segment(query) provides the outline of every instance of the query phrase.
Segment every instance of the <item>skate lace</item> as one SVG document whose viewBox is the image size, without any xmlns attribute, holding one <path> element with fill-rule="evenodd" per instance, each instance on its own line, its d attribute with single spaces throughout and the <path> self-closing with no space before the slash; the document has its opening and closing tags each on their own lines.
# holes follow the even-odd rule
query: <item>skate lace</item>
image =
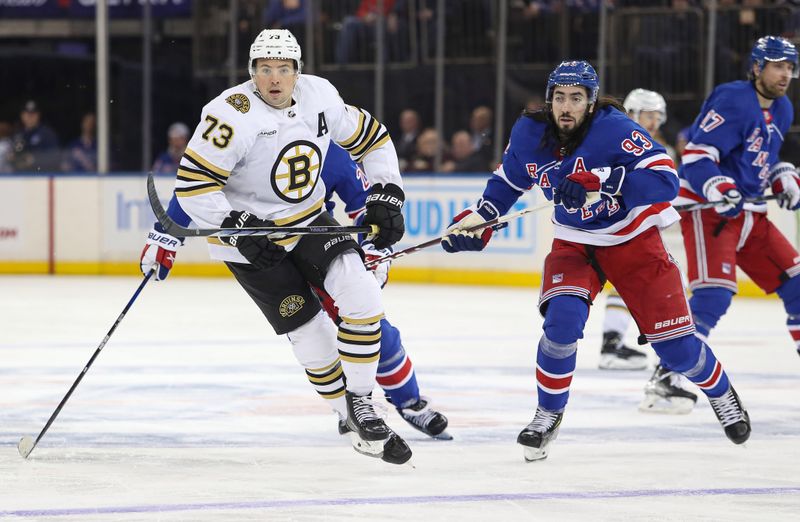
<svg viewBox="0 0 800 522">
<path fill-rule="evenodd" d="M 363 423 L 366 421 L 384 419 L 387 417 L 387 408 L 382 404 L 374 400 L 369 396 L 360 396 L 353 399 L 353 412 L 359 423 Z"/>
<path fill-rule="evenodd" d="M 534 419 L 528 424 L 527 429 L 532 431 L 541 432 L 546 432 L 551 428 L 558 418 L 559 414 L 555 412 L 551 412 L 541 409 L 537 409 Z"/>
<path fill-rule="evenodd" d="M 402 413 L 403 417 L 418 426 L 425 428 L 434 418 L 438 414 L 426 405 L 422 410 L 416 411 L 409 408 L 402 409 Z"/>
<path fill-rule="evenodd" d="M 717 414 L 723 427 L 726 427 L 743 419 L 742 411 L 731 390 L 730 390 L 722 396 L 717 398 L 710 398 L 710 403 Z"/>
</svg>

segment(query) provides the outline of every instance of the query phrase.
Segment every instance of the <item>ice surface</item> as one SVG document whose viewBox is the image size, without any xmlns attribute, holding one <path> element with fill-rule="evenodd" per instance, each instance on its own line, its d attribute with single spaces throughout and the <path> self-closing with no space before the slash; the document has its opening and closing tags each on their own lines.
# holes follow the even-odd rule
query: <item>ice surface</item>
<svg viewBox="0 0 800 522">
<path fill-rule="evenodd" d="M 736 299 L 710 340 L 751 414 L 754 434 L 744 448 L 729 443 L 704 398 L 688 416 L 646 415 L 636 410 L 650 371 L 614 372 L 597 370 L 603 299 L 595 306 L 580 347 L 568 410 L 548 460 L 526 465 L 515 436 L 531 420 L 536 402 L 533 358 L 541 327 L 534 290 L 390 284 L 385 291 L 388 318 L 401 329 L 405 346 L 416 367 L 421 389 L 450 419 L 451 442 L 428 440 L 391 412 L 388 421 L 413 447 L 415 468 L 393 466 L 355 453 L 336 429 L 336 419 L 313 391 L 292 355 L 286 339 L 275 335 L 233 279 L 172 279 L 147 286 L 51 428 L 26 461 L 15 447 L 23 435 L 36 437 L 140 282 L 134 278 L 0 276 L 0 520 L 161 521 L 282 520 L 798 520 L 800 516 L 800 362 L 784 325 L 785 316 L 780 301 Z"/>
</svg>

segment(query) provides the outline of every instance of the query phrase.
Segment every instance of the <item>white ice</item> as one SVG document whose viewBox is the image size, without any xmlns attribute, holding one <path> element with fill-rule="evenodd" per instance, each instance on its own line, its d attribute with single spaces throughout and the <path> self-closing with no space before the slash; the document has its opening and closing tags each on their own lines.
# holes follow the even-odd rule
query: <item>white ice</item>
<svg viewBox="0 0 800 522">
<path fill-rule="evenodd" d="M 449 419 L 453 442 L 431 441 L 405 424 L 392 410 L 387 421 L 413 446 L 413 466 L 394 466 L 355 453 L 337 432 L 335 417 L 313 391 L 292 356 L 286 339 L 276 336 L 234 280 L 174 278 L 147 286 L 28 460 L 19 457 L 16 446 L 22 435 L 37 435 L 141 281 L 136 278 L 0 276 L 0 520 L 72 521 L 411 520 L 799 520 L 800 512 L 800 362 L 785 327 L 781 301 L 736 299 L 710 340 L 752 417 L 753 435 L 744 448 L 730 444 L 704 398 L 689 416 L 647 415 L 636 410 L 650 371 L 614 372 L 598 370 L 603 298 L 596 303 L 579 350 L 578 365 L 560 435 L 546 461 L 526 465 L 515 435 L 531 420 L 536 402 L 534 359 L 541 326 L 534 290 L 390 284 L 384 292 L 388 316 L 401 330 L 422 390 Z"/>
</svg>

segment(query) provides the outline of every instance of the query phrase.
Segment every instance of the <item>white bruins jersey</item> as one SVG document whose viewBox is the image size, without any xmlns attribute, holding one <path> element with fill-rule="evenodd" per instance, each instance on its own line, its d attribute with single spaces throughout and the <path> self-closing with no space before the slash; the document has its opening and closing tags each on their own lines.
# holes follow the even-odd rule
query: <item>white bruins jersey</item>
<svg viewBox="0 0 800 522">
<path fill-rule="evenodd" d="M 396 152 L 385 127 L 364 110 L 345 104 L 331 83 L 319 77 L 303 74 L 298 78 L 293 95 L 293 106 L 277 110 L 259 98 L 254 82 L 248 81 L 223 92 L 203 108 L 201 119 L 180 162 L 175 189 L 179 204 L 199 228 L 218 227 L 232 210 L 247 211 L 263 219 L 268 219 L 280 226 L 306 226 L 325 210 L 324 201 L 326 190 L 320 173 L 331 139 L 343 147 L 355 161 L 362 162 L 370 183 L 393 183 L 402 187 Z M 238 250 L 215 238 L 208 238 L 211 258 L 233 262 L 248 263 Z M 300 236 L 289 236 L 274 241 L 291 251 Z"/>
</svg>

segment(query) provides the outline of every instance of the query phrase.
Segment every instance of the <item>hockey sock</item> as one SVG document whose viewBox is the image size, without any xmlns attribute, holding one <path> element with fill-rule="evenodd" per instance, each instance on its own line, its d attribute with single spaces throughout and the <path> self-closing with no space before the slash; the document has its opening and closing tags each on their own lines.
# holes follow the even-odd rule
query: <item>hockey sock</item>
<svg viewBox="0 0 800 522">
<path fill-rule="evenodd" d="M 347 379 L 347 390 L 359 395 L 366 395 L 372 390 L 380 353 L 381 327 L 380 322 L 367 324 L 356 324 L 342 317 L 342 321 L 338 327 L 337 340 L 339 356 Z"/>
<path fill-rule="evenodd" d="M 538 403 L 540 407 L 546 410 L 557 412 L 563 411 L 568 401 L 569 389 L 576 364 L 577 343 L 563 344 L 557 343 L 549 339 L 546 334 L 541 337 L 538 345 L 536 374 Z"/>
<path fill-rule="evenodd" d="M 346 403 L 344 398 L 345 390 L 345 381 L 340 361 L 338 359 L 330 365 L 320 368 L 306 368 L 305 372 L 309 381 L 319 395 L 327 401 L 330 401 L 331 407 L 339 414 L 342 419 L 346 419 L 347 415 Z"/>
<path fill-rule="evenodd" d="M 716 325 L 721 317 L 727 312 L 734 294 L 730 290 L 720 287 L 712 287 L 710 288 L 700 288 L 693 291 L 693 294 L 689 302 L 698 335 L 704 340 L 707 340 L 711 331 Z"/>
<path fill-rule="evenodd" d="M 718 397 L 723 395 L 728 389 L 730 385 L 727 375 L 711 349 L 695 335 L 687 335 L 682 337 L 652 344 L 654 349 L 661 359 L 665 367 L 681 373 L 694 383 L 709 397 Z"/>
<path fill-rule="evenodd" d="M 611 292 L 606 299 L 606 303 L 605 314 L 603 324 L 603 333 L 612 332 L 619 332 L 623 337 L 627 330 L 631 320 L 630 312 L 622 299 L 616 292 Z"/>
<path fill-rule="evenodd" d="M 403 348 L 399 330 L 383 318 L 381 325 L 380 360 L 379 358 L 376 380 L 395 407 L 400 408 L 409 406 L 419 401 L 419 390 L 412 363 Z"/>
<path fill-rule="evenodd" d="M 795 276 L 783 283 L 777 290 L 778 294 L 784 302 L 784 307 L 787 313 L 787 327 L 795 345 L 796 349 L 800 355 L 800 276 Z"/>
</svg>

